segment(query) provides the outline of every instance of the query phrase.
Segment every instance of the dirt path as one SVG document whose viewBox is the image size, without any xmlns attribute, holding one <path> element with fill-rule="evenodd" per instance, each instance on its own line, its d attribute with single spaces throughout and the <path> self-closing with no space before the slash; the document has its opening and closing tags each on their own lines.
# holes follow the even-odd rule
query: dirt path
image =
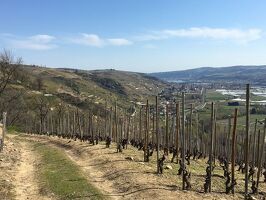
<svg viewBox="0 0 266 200">
<path fill-rule="evenodd" d="M 21 140 L 20 145 L 21 156 L 19 160 L 20 164 L 17 168 L 15 178 L 13 183 L 15 188 L 15 191 L 16 199 L 21 200 L 36 200 L 36 199 L 40 200 L 44 200 L 51 199 L 40 194 L 40 189 L 37 180 L 36 176 L 37 164 L 37 158 L 33 151 L 33 149 L 29 144 L 28 142 L 22 141 Z"/>
<path fill-rule="evenodd" d="M 121 198 L 119 197 L 124 195 L 119 194 L 119 190 L 115 187 L 112 181 L 109 181 L 104 178 L 104 174 L 102 171 L 95 169 L 92 165 L 92 163 L 85 160 L 83 156 L 76 156 L 75 152 L 72 150 L 65 150 L 66 153 L 68 157 L 78 165 L 82 170 L 86 176 L 88 180 L 92 183 L 98 188 L 110 197 L 116 200 Z"/>
<path fill-rule="evenodd" d="M 40 193 L 41 189 L 40 188 L 39 180 L 37 176 L 38 164 L 38 157 L 30 143 L 22 139 L 16 135 L 8 135 L 6 138 L 4 147 L 3 152 L 0 153 L 0 199 L 12 199 L 25 200 L 23 199 L 32 200 L 42 200 L 53 199 L 48 197 L 47 197 Z"/>
<path fill-rule="evenodd" d="M 33 141 L 41 144 L 50 145 L 63 151 L 75 163 L 79 166 L 87 180 L 101 191 L 105 195 L 115 200 L 124 199 L 128 200 L 131 199 L 178 199 L 182 200 L 205 199 L 242 199 L 243 195 L 239 192 L 235 195 L 225 195 L 223 191 L 223 180 L 218 177 L 214 177 L 214 184 L 213 193 L 206 194 L 202 193 L 202 181 L 204 181 L 204 167 L 202 170 L 203 174 L 195 173 L 199 171 L 199 168 L 191 169 L 194 175 L 192 181 L 192 191 L 183 191 L 181 188 L 181 178 L 176 175 L 177 167 L 176 163 L 171 165 L 175 168 L 159 176 L 155 174 L 156 165 L 155 158 L 148 163 L 142 163 L 143 156 L 142 152 L 130 147 L 122 153 L 116 153 L 115 145 L 112 145 L 111 148 L 105 148 L 104 144 L 95 145 L 91 145 L 86 142 L 82 142 L 53 137 L 30 135 L 25 135 L 22 137 L 17 135 L 18 139 L 10 137 L 7 141 L 3 159 L 0 153 L 0 190 L 1 188 L 1 176 L 4 175 L 7 190 L 9 191 L 12 183 L 14 190 L 14 195 L 15 199 L 52 199 L 41 194 L 37 177 L 38 161 L 37 153 L 30 144 Z M 266 191 L 266 184 L 261 183 L 261 191 Z M 132 157 L 134 160 L 127 160 L 126 157 Z M 237 190 L 241 191 L 242 187 Z M 14 199 L 12 198 L 3 198 L 6 199 Z M 168 162 L 165 164 L 172 164 Z"/>
<path fill-rule="evenodd" d="M 182 199 L 186 200 L 199 199 L 238 199 L 242 197 L 241 194 L 233 196 L 231 195 L 226 195 L 218 191 L 210 194 L 205 194 L 201 192 L 202 188 L 197 188 L 192 191 L 181 191 L 181 183 L 178 177 L 174 174 L 167 173 L 160 176 L 155 175 L 154 170 L 156 167 L 154 163 L 142 163 L 142 153 L 131 148 L 120 154 L 115 153 L 114 147 L 109 149 L 104 147 L 102 144 L 93 146 L 87 143 L 86 143 L 54 137 L 36 136 L 29 136 L 29 139 L 40 142 L 44 142 L 48 144 L 64 150 L 67 155 L 81 168 L 88 181 L 95 185 L 98 188 L 113 199 Z M 134 157 L 134 161 L 129 161 L 124 158 L 128 156 Z"/>
</svg>

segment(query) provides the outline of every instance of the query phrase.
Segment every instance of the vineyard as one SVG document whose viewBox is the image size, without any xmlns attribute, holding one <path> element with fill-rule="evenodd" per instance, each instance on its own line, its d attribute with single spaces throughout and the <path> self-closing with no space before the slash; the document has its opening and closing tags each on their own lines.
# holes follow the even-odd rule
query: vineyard
<svg viewBox="0 0 266 200">
<path fill-rule="evenodd" d="M 94 198 L 98 199 L 111 198 L 126 198 L 131 199 L 146 198 L 173 199 L 180 195 L 180 199 L 217 198 L 244 198 L 248 199 L 265 197 L 266 186 L 265 153 L 265 120 L 250 121 L 249 85 L 247 84 L 245 124 L 238 122 L 238 111 L 237 107 L 227 120 L 216 120 L 217 112 L 215 103 L 202 102 L 186 103 L 186 95 L 183 91 L 180 97 L 164 104 L 160 103 L 159 98 L 155 97 L 154 105 L 147 100 L 146 104 L 137 105 L 132 109 L 122 109 L 115 104 L 111 105 L 105 104 L 104 112 L 97 115 L 61 105 L 54 109 L 49 109 L 42 101 L 38 104 L 40 112 L 40 120 L 27 121 L 23 134 L 7 136 L 7 138 L 24 143 L 32 143 L 34 149 L 41 155 L 42 159 L 50 160 L 68 157 L 63 163 L 53 163 L 54 167 L 46 169 L 39 168 L 44 171 L 48 183 L 42 185 L 46 193 L 51 193 L 62 198 Z M 65 176 L 74 179 L 83 180 L 76 183 L 61 183 Z M 58 170 L 57 164 L 70 167 L 71 171 Z M 84 173 L 88 178 L 88 182 L 83 179 Z M 59 148 L 65 155 L 61 152 L 55 153 Z M 77 164 L 72 166 L 71 161 Z M 52 152 L 50 148 L 55 148 Z"/>
</svg>

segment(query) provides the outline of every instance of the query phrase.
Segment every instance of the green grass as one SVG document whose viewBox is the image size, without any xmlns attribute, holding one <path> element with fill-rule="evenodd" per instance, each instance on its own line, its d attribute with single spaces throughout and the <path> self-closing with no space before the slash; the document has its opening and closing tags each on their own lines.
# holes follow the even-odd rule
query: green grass
<svg viewBox="0 0 266 200">
<path fill-rule="evenodd" d="M 8 136 L 10 134 L 18 134 L 16 133 L 21 131 L 21 129 L 17 126 L 8 126 L 7 128 L 7 132 Z"/>
<path fill-rule="evenodd" d="M 214 91 L 208 91 L 206 95 L 206 100 L 209 101 L 217 101 L 224 100 L 228 100 L 232 98 L 232 96 L 228 95 L 224 95 L 218 92 Z"/>
<path fill-rule="evenodd" d="M 61 199 L 72 199 L 76 198 L 81 199 L 106 199 L 100 191 L 88 182 L 82 174 L 78 166 L 73 163 L 63 152 L 56 148 L 45 145 L 39 143 L 35 143 L 34 146 L 39 154 L 41 155 L 41 163 L 40 167 L 41 181 L 43 181 L 44 186 L 41 188 L 46 188 L 47 192 L 52 192 Z"/>
<path fill-rule="evenodd" d="M 266 115 L 251 114 L 250 117 L 250 122 L 253 123 L 254 123 L 256 119 L 260 120 L 264 120 L 266 117 Z M 245 116 L 238 117 L 237 122 L 238 124 L 245 125 L 246 116 L 244 115 Z M 222 119 L 224 120 L 219 120 L 219 122 L 228 123 L 228 119 Z"/>
</svg>

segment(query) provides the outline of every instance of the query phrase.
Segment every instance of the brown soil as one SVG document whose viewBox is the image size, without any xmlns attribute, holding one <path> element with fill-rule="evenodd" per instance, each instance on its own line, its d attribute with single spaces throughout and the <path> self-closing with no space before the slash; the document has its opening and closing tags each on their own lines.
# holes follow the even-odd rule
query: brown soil
<svg viewBox="0 0 266 200">
<path fill-rule="evenodd" d="M 0 155 L 1 159 L 0 164 L 0 180 L 2 183 L 0 186 L 0 195 L 4 199 L 12 199 L 25 200 L 23 199 L 32 200 L 41 200 L 52 199 L 47 197 L 40 193 L 41 189 L 39 186 L 38 180 L 36 176 L 38 167 L 38 160 L 36 155 L 31 146 L 28 142 L 16 139 L 16 136 L 11 135 L 6 138 L 3 152 Z"/>
<path fill-rule="evenodd" d="M 4 174 L 4 179 L 9 180 L 5 185 L 6 191 L 10 191 L 10 187 L 15 189 L 13 189 L 16 199 L 50 199 L 40 194 L 40 190 L 39 185 L 35 178 L 38 161 L 38 159 L 29 145 L 29 141 L 44 143 L 58 148 L 65 152 L 67 156 L 79 166 L 82 170 L 84 175 L 90 183 L 94 184 L 98 188 L 107 196 L 113 199 L 178 199 L 182 200 L 203 199 L 242 199 L 244 195 L 238 192 L 235 196 L 231 195 L 227 195 L 223 192 L 223 188 L 215 188 L 213 193 L 206 194 L 202 193 L 202 183 L 197 183 L 198 180 L 204 180 L 201 175 L 198 175 L 199 179 L 193 177 L 192 184 L 193 186 L 192 191 L 181 191 L 181 178 L 169 172 L 159 176 L 155 173 L 156 167 L 155 162 L 145 163 L 142 162 L 142 152 L 130 147 L 122 153 L 117 153 L 113 144 L 111 148 L 105 148 L 104 144 L 101 144 L 93 146 L 87 143 L 54 137 L 28 135 L 19 142 L 15 149 L 12 137 L 6 142 L 7 146 L 6 150 L 9 154 L 0 155 L 6 160 L 0 163 L 0 177 Z M 266 184 L 262 182 L 260 190 L 266 190 Z M 128 156 L 134 157 L 133 161 L 124 159 Z M 3 185 L 0 185 L 0 195 L 3 194 L 2 189 Z M 225 180 L 217 179 L 220 182 Z M 256 198 L 263 198 L 261 195 Z M 173 166 L 177 168 L 178 164 Z"/>
<path fill-rule="evenodd" d="M 158 175 L 155 173 L 156 167 L 155 163 L 142 163 L 142 152 L 130 147 L 122 153 L 116 153 L 114 145 L 110 148 L 106 148 L 103 144 L 93 146 L 87 143 L 54 137 L 38 136 L 28 136 L 29 140 L 34 140 L 40 142 L 45 142 L 64 150 L 68 157 L 76 163 L 83 171 L 88 180 L 107 195 L 115 199 L 185 199 L 183 200 L 192 199 L 242 199 L 244 194 L 237 193 L 235 196 L 231 195 L 227 195 L 223 192 L 223 188 L 217 188 L 215 192 L 207 194 L 200 192 L 203 188 L 193 188 L 192 191 L 181 191 L 181 178 L 174 175 Z M 133 156 L 135 161 L 126 160 L 126 156 Z M 266 184 L 261 184 L 264 190 Z"/>
</svg>

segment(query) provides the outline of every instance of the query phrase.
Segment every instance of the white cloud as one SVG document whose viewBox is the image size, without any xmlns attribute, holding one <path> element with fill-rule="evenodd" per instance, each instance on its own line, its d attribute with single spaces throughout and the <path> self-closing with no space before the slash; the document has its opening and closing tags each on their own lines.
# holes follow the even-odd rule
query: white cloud
<svg viewBox="0 0 266 200">
<path fill-rule="evenodd" d="M 106 39 L 102 38 L 99 36 L 95 34 L 91 34 L 82 33 L 79 37 L 71 38 L 70 40 L 72 43 L 84 45 L 89 46 L 101 47 L 109 45 L 116 46 L 121 46 L 134 44 L 132 42 L 124 38 L 114 38 Z"/>
<path fill-rule="evenodd" d="M 48 43 L 57 38 L 53 37 L 55 36 L 45 35 L 33 35 L 35 36 L 31 36 L 30 39 L 37 42 L 44 43 Z"/>
<path fill-rule="evenodd" d="M 20 49 L 39 50 L 47 50 L 52 49 L 57 47 L 58 46 L 52 43 L 56 38 L 54 36 L 46 35 L 36 35 L 23 39 L 9 39 L 9 44 L 10 44 L 12 48 Z"/>
<path fill-rule="evenodd" d="M 100 47 L 105 45 L 105 44 L 104 40 L 99 37 L 98 35 L 94 34 L 89 34 L 83 33 L 78 37 L 70 39 L 71 42 L 78 44 L 89 46 L 93 46 Z"/>
<path fill-rule="evenodd" d="M 244 43 L 260 39 L 262 36 L 262 31 L 259 29 L 248 29 L 246 30 L 236 29 L 218 28 L 200 27 L 191 27 L 193 28 L 183 29 L 170 29 L 152 32 L 151 34 L 144 35 L 136 37 L 136 39 L 140 41 L 159 40 L 167 39 L 175 37 L 182 38 L 203 38 L 207 39 L 224 40 L 230 40 L 238 42 Z"/>
<path fill-rule="evenodd" d="M 106 40 L 112 45 L 117 46 L 119 46 L 129 45 L 134 44 L 132 42 L 126 39 L 122 38 L 114 38 Z"/>
<path fill-rule="evenodd" d="M 146 34 L 137 36 L 134 37 L 134 40 L 139 41 L 145 41 L 158 40 L 162 40 L 167 39 L 170 37 L 168 36 L 167 35 L 157 31 L 158 32 L 151 32 L 150 34 Z"/>
<path fill-rule="evenodd" d="M 62 36 L 56 39 L 54 36 L 43 34 L 35 35 L 28 37 L 22 37 L 7 33 L 0 33 L 0 39 L 1 43 L 5 44 L 9 48 L 25 49 L 38 50 L 45 50 L 52 49 L 58 47 L 54 41 L 62 43 L 60 44 L 69 43 L 95 47 L 116 46 L 126 46 L 134 44 L 136 42 L 143 42 L 143 48 L 156 48 L 156 46 L 144 43 L 150 41 L 163 40 L 175 38 L 181 38 L 217 40 L 226 40 L 231 42 L 235 42 L 240 44 L 244 44 L 253 41 L 258 40 L 262 38 L 263 34 L 262 30 L 258 29 L 248 29 L 226 28 L 195 27 L 184 29 L 167 29 L 156 31 L 150 32 L 147 34 L 136 36 L 132 36 L 130 40 L 126 38 L 102 38 L 96 34 L 92 34 L 82 33 L 74 37 L 67 38 L 67 39 Z"/>
<path fill-rule="evenodd" d="M 12 42 L 11 40 L 11 44 L 13 48 L 21 49 L 38 50 L 47 50 L 52 49 L 57 47 L 57 45 L 49 44 L 42 44 L 36 43 L 29 41 L 17 41 L 13 40 Z"/>
</svg>

